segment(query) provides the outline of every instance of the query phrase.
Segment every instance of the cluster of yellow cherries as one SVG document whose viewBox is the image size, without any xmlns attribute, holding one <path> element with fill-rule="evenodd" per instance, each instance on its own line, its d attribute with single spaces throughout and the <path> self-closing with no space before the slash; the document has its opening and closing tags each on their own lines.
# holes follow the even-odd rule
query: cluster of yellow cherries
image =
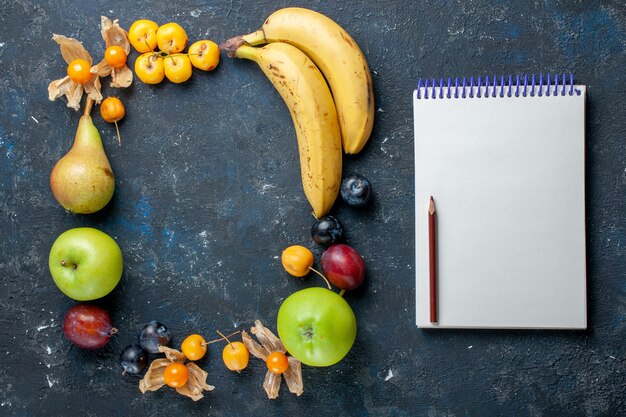
<svg viewBox="0 0 626 417">
<path fill-rule="evenodd" d="M 142 19 L 134 22 L 129 29 L 129 40 L 135 49 L 142 54 L 135 62 L 135 72 L 141 81 L 147 84 L 159 84 L 166 76 L 171 82 L 180 83 L 187 81 L 192 76 L 192 66 L 205 71 L 212 71 L 219 63 L 220 52 L 217 44 L 209 40 L 201 40 L 194 43 L 190 46 L 187 53 L 183 53 L 188 41 L 188 36 L 184 29 L 176 23 L 171 22 L 160 26 L 154 21 Z"/>
<path fill-rule="evenodd" d="M 188 41 L 187 32 L 179 25 L 172 22 L 160 26 L 154 21 L 143 19 L 134 22 L 131 26 L 128 33 L 130 43 L 138 52 L 142 53 L 135 62 L 135 73 L 141 81 L 147 84 L 159 84 L 166 76 L 171 82 L 180 83 L 187 81 L 192 76 L 192 66 L 205 71 L 210 71 L 216 68 L 219 62 L 220 54 L 219 45 L 209 40 L 201 40 L 194 43 L 190 46 L 187 53 L 183 53 Z M 101 103 L 100 108 L 102 118 L 109 123 L 115 123 L 118 139 L 121 144 L 118 123 L 125 115 L 125 109 L 123 103 L 117 97 L 108 97 Z M 72 81 L 82 85 L 86 84 L 92 79 L 91 64 L 83 59 L 77 59 L 68 64 L 67 73 Z M 116 70 L 125 66 L 127 61 L 127 54 L 121 46 L 110 46 L 105 50 L 104 57 L 107 64 Z"/>
</svg>

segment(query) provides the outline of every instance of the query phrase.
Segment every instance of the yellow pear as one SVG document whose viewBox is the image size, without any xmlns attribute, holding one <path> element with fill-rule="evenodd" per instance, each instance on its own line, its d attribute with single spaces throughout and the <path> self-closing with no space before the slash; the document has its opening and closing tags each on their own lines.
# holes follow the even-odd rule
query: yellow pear
<svg viewBox="0 0 626 417">
<path fill-rule="evenodd" d="M 58 161 L 52 171 L 50 178 L 50 185 L 55 198 L 66 210 L 76 213 L 86 214 L 95 212 L 103 208 L 112 198 L 115 186 L 114 175 L 103 146 L 101 138 L 89 115 L 83 115 L 80 120 L 73 145 L 69 152 Z"/>
</svg>

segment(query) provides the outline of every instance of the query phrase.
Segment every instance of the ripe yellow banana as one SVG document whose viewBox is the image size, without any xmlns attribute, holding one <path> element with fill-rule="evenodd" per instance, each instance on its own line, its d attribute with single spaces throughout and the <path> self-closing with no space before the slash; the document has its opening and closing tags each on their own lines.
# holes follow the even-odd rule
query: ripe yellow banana
<svg viewBox="0 0 626 417">
<path fill-rule="evenodd" d="M 365 58 L 355 41 L 344 29 L 331 19 L 317 12 L 302 8 L 285 8 L 277 11 L 268 17 L 260 30 L 241 37 L 245 42 L 252 46 L 275 42 L 284 42 L 296 46 L 312 59 L 327 79 L 335 101 L 342 135 L 344 153 L 357 154 L 366 143 L 371 133 L 374 119 L 374 99 L 371 75 Z"/>
<path fill-rule="evenodd" d="M 294 124 L 298 141 L 303 189 L 316 217 L 320 218 L 329 212 L 338 194 L 341 180 L 342 164 L 341 135 L 334 101 L 323 76 L 313 62 L 301 51 L 294 46 L 277 42 L 259 48 L 243 45 L 238 47 L 234 52 L 235 57 L 252 60 L 258 64 L 280 94 L 290 111 Z"/>
</svg>

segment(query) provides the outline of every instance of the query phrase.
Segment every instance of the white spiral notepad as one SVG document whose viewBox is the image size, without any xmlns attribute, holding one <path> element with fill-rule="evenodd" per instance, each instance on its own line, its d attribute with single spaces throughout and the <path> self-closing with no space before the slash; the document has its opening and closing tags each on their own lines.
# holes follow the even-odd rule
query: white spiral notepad
<svg viewBox="0 0 626 417">
<path fill-rule="evenodd" d="M 583 329 L 587 327 L 585 230 L 585 87 L 573 84 L 573 76 L 557 76 L 430 80 L 420 82 L 414 94 L 416 243 L 416 321 L 419 328 L 526 328 Z M 430 323 L 428 205 L 430 195 L 437 203 L 437 323 Z"/>
</svg>

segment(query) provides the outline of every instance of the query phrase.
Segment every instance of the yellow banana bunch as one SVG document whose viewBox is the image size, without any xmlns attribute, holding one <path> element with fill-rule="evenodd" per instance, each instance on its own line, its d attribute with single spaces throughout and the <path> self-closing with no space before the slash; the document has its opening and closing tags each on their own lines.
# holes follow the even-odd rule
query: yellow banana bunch
<svg viewBox="0 0 626 417">
<path fill-rule="evenodd" d="M 342 156 L 340 131 L 334 101 L 321 72 L 306 55 L 294 46 L 279 42 L 266 45 L 260 49 L 244 45 L 238 47 L 234 53 L 236 57 L 252 60 L 257 63 L 282 97 L 290 111 L 297 135 L 303 188 L 306 196 L 313 209 L 314 215 L 318 218 L 328 213 L 338 194 L 341 181 Z"/>
<path fill-rule="evenodd" d="M 276 42 L 285 42 L 295 46 L 311 58 L 323 73 L 330 87 L 335 101 L 341 129 L 344 153 L 357 154 L 366 143 L 372 131 L 375 107 L 371 75 L 365 58 L 353 38 L 339 24 L 322 14 L 305 8 L 284 8 L 275 12 L 268 17 L 259 31 L 241 37 L 248 45 L 257 45 Z"/>
<path fill-rule="evenodd" d="M 297 132 L 303 188 L 317 218 L 328 213 L 338 194 L 341 181 L 342 147 L 346 154 L 357 154 L 366 143 L 372 131 L 374 115 L 374 101 L 371 75 L 366 61 L 359 47 L 349 34 L 335 22 L 321 14 L 304 8 L 285 8 L 272 13 L 259 31 L 227 40 L 219 47 L 228 51 L 230 56 L 253 60 L 258 64 L 280 94 L 289 109 Z"/>
</svg>

